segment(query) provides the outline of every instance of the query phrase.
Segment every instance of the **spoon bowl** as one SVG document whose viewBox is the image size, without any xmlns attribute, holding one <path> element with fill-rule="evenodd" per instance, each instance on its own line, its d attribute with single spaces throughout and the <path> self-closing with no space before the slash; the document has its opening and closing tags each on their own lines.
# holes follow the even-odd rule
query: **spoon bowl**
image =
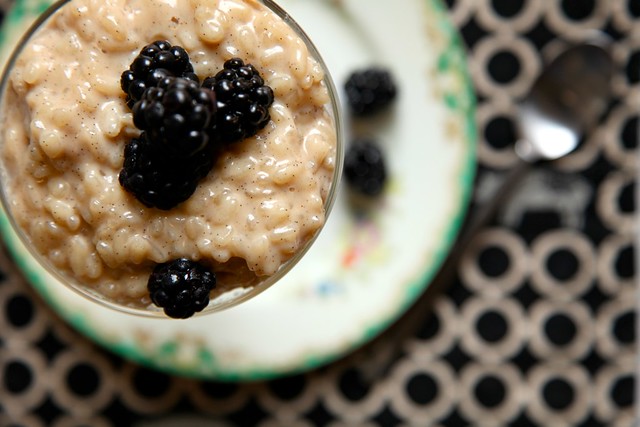
<svg viewBox="0 0 640 427">
<path fill-rule="evenodd" d="M 516 152 L 524 161 L 552 160 L 560 158 L 570 153 L 578 147 L 581 137 L 597 124 L 600 117 L 607 107 L 611 88 L 610 83 L 613 72 L 613 63 L 607 50 L 608 42 L 600 37 L 597 41 L 577 45 L 566 50 L 550 63 L 531 88 L 530 94 L 520 105 L 518 110 L 521 138 L 515 145 Z"/>
</svg>

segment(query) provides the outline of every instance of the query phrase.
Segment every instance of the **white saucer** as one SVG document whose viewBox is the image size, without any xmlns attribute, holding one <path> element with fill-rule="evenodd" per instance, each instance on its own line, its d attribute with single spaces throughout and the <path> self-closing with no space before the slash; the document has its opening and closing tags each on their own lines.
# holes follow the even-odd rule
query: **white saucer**
<svg viewBox="0 0 640 427">
<path fill-rule="evenodd" d="M 399 85 L 399 96 L 390 114 L 349 124 L 348 128 L 377 138 L 388 159 L 391 179 L 385 196 L 359 215 L 355 215 L 343 190 L 319 241 L 283 281 L 249 302 L 223 312 L 182 321 L 133 317 L 87 302 L 77 294 L 46 279 L 14 235 L 4 214 L 0 219 L 0 225 L 7 244 L 32 283 L 62 317 L 92 339 L 120 355 L 175 374 L 231 381 L 264 379 L 307 370 L 331 362 L 367 342 L 396 320 L 427 286 L 453 242 L 465 213 L 475 174 L 475 126 L 473 89 L 467 74 L 464 50 L 440 0 L 279 0 L 279 4 L 308 32 L 324 57 L 339 89 L 352 70 L 375 64 L 390 67 Z M 5 22 L 2 59 L 21 32 L 51 2 L 39 0 L 18 0 Z"/>
</svg>

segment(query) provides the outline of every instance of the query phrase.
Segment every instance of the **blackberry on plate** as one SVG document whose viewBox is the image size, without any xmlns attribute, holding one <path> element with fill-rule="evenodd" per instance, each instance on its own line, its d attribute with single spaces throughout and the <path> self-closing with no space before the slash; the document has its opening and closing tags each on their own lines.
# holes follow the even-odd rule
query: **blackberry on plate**
<svg viewBox="0 0 640 427">
<path fill-rule="evenodd" d="M 187 52 L 181 46 L 172 46 L 168 41 L 162 40 L 158 40 L 142 48 L 139 54 L 130 65 L 129 69 L 122 73 L 120 82 L 122 89 L 127 96 L 127 103 L 131 108 L 134 103 L 140 99 L 147 88 L 156 86 L 162 80 L 166 77 L 171 76 L 182 77 L 199 83 L 199 80 L 194 71 Z"/>
<path fill-rule="evenodd" d="M 348 103 L 354 115 L 361 116 L 371 115 L 381 110 L 392 102 L 396 98 L 397 90 L 395 83 L 389 70 L 374 67 L 366 69 L 354 71 L 347 80 L 344 86 Z"/>
<path fill-rule="evenodd" d="M 213 90 L 216 94 L 217 108 L 217 116 L 215 130 L 217 138 L 224 143 L 230 143 L 250 137 L 266 126 L 270 119 L 269 108 L 273 102 L 274 98 L 272 89 L 264 83 L 263 79 L 255 67 L 238 58 L 234 58 L 224 62 L 224 68 L 214 76 L 206 78 L 202 85 Z"/>
<path fill-rule="evenodd" d="M 147 88 L 139 101 L 135 103 L 132 110 L 134 125 L 138 128 L 146 131 L 150 140 L 159 144 L 170 153 L 182 157 L 189 157 L 206 147 L 209 143 L 209 136 L 210 128 L 214 125 L 216 110 L 215 95 L 212 90 L 200 87 L 197 82 L 178 77 L 166 77 L 155 87 Z"/>
<path fill-rule="evenodd" d="M 199 181 L 205 177 L 212 168 L 215 156 L 209 149 L 202 150 L 190 157 L 180 157 L 172 156 L 163 150 L 159 150 L 156 144 L 148 138 L 147 133 L 143 132 L 138 139 L 133 139 L 125 146 L 123 167 L 119 175 L 119 182 L 124 189 L 132 194 L 147 207 L 154 207 L 165 210 L 170 209 L 189 198 L 195 190 Z"/>
<path fill-rule="evenodd" d="M 202 264 L 185 258 L 181 258 L 164 263 L 156 265 L 149 278 L 147 287 L 152 301 L 155 305 L 163 308 L 166 315 L 173 318 L 185 319 L 202 310 L 208 305 L 210 291 L 216 286 L 216 276 Z"/>
<path fill-rule="evenodd" d="M 344 175 L 346 182 L 351 189 L 363 195 L 372 197 L 379 195 L 382 191 L 387 178 L 387 174 L 385 162 L 382 151 L 372 140 L 364 139 L 359 139 L 352 142 L 345 154 L 344 167 Z"/>
</svg>

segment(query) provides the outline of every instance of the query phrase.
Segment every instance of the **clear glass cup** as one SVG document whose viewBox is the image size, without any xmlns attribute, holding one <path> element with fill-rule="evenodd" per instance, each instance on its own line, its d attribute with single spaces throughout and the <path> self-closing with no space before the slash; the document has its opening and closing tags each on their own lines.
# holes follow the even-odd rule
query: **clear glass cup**
<svg viewBox="0 0 640 427">
<path fill-rule="evenodd" d="M 13 215 L 11 203 L 12 193 L 5 183 L 11 179 L 4 163 L 4 156 L 0 155 L 0 169 L 2 173 L 0 225 L 8 247 L 14 258 L 38 291 L 46 297 L 51 287 L 65 286 L 91 301 L 116 310 L 134 315 L 151 317 L 168 318 L 160 307 L 150 304 L 146 306 L 136 306 L 119 303 L 67 274 L 60 272 L 47 257 L 40 253 L 32 243 L 37 236 L 29 235 L 18 223 Z M 319 52 L 300 26 L 282 9 L 272 0 L 245 0 L 251 3 L 258 3 L 263 5 L 288 25 L 305 44 L 310 56 L 314 58 L 321 67 L 324 73 L 323 81 L 329 96 L 329 101 L 325 107 L 333 121 L 336 143 L 334 159 L 335 165 L 329 192 L 324 200 L 325 224 L 336 197 L 341 174 L 344 151 L 343 133 L 338 95 L 329 71 Z M 321 226 L 274 274 L 263 278 L 252 287 L 245 289 L 236 289 L 212 299 L 207 307 L 196 315 L 212 313 L 231 307 L 252 298 L 276 283 L 296 265 L 312 245 L 321 231 Z M 74 7 L 77 2 L 73 0 L 62 0 L 54 4 L 44 12 L 25 33 L 7 61 L 0 83 L 0 101 L 5 99 L 9 79 L 16 62 L 33 37 L 45 28 L 52 18 L 64 8 Z M 7 102 L 2 101 L 0 107 L 0 117 L 6 121 Z M 6 143 L 4 133 L 0 137 L 0 152 Z"/>
</svg>

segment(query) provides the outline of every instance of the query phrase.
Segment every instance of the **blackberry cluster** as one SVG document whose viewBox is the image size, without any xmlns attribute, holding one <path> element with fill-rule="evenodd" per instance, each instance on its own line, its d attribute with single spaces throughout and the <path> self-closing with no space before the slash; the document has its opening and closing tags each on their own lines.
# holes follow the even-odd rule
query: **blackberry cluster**
<svg viewBox="0 0 640 427">
<path fill-rule="evenodd" d="M 119 176 L 120 185 L 127 191 L 134 195 L 145 206 L 168 210 L 189 198 L 195 191 L 199 182 L 207 175 L 213 165 L 215 157 L 210 149 L 203 149 L 188 157 L 169 156 L 165 150 L 158 149 L 158 144 L 150 138 L 148 132 L 143 132 L 138 139 L 133 139 L 125 146 L 124 157 L 124 164 Z"/>
<path fill-rule="evenodd" d="M 209 304 L 209 294 L 216 284 L 216 275 L 200 263 L 184 258 L 173 260 L 156 266 L 149 277 L 147 286 L 152 302 L 156 305 L 163 308 L 166 315 L 173 318 L 185 319 L 190 317 L 194 314 L 203 310 Z"/>
<path fill-rule="evenodd" d="M 168 77 L 159 82 L 157 86 L 148 88 L 140 99 L 133 107 L 133 121 L 135 126 L 147 132 L 149 139 L 159 144 L 169 153 L 182 157 L 189 157 L 208 146 L 210 130 L 214 123 L 216 110 L 215 95 L 211 90 L 200 87 L 196 82 L 182 78 Z"/>
<path fill-rule="evenodd" d="M 236 58 L 226 61 L 223 69 L 214 76 L 206 79 L 202 86 L 194 73 L 187 52 L 179 46 L 172 46 L 168 41 L 157 41 L 144 47 L 121 77 L 121 86 L 132 109 L 134 125 L 143 131 L 140 137 L 131 141 L 126 147 L 124 164 L 119 177 L 121 185 L 147 206 L 168 210 L 190 197 L 196 189 L 198 183 L 213 166 L 215 155 L 223 145 L 252 136 L 270 120 L 269 109 L 273 101 L 273 91 L 264 82 L 255 67 Z"/>
<path fill-rule="evenodd" d="M 380 68 L 370 68 L 362 70 L 354 71 L 347 80 L 344 86 L 348 103 L 354 115 L 361 116 L 369 116 L 383 109 L 391 103 L 395 98 L 397 94 L 397 88 L 391 74 L 388 70 Z"/>
<path fill-rule="evenodd" d="M 127 103 L 130 108 L 141 98 L 147 88 L 154 87 L 165 78 L 170 76 L 181 77 L 198 82 L 199 80 L 194 71 L 187 52 L 181 46 L 173 46 L 168 41 L 158 40 L 144 47 L 127 70 L 122 73 L 120 82 L 122 89 L 127 96 Z"/>
<path fill-rule="evenodd" d="M 214 76 L 206 78 L 203 82 L 203 86 L 211 89 L 216 93 L 217 109 L 217 116 L 215 131 L 217 138 L 223 143 L 230 143 L 250 137 L 266 126 L 270 119 L 269 108 L 273 102 L 274 96 L 272 89 L 264 84 L 263 80 L 254 66 L 250 64 L 245 64 L 240 58 L 234 58 L 224 62 L 224 68 Z"/>
<path fill-rule="evenodd" d="M 120 83 L 127 97 L 127 104 L 132 110 L 134 125 L 141 130 L 140 136 L 131 140 L 124 148 L 124 163 L 119 175 L 120 185 L 146 206 L 168 210 L 191 197 L 198 184 L 211 170 L 216 159 L 218 151 L 223 145 L 252 136 L 270 120 L 269 109 L 273 101 L 273 92 L 264 82 L 256 69 L 237 58 L 225 62 L 224 69 L 200 85 L 186 51 L 165 41 L 157 41 L 143 48 L 128 69 L 122 73 Z M 188 318 L 208 305 L 210 292 L 216 285 L 215 274 L 196 262 L 182 258 L 156 266 L 148 279 L 148 289 L 152 302 L 163 309 L 168 316 L 174 318 Z"/>
<path fill-rule="evenodd" d="M 382 191 L 387 179 L 387 172 L 383 154 L 379 147 L 373 141 L 366 139 L 359 139 L 352 142 L 345 154 L 344 169 L 344 176 L 346 181 L 350 188 L 363 195 L 373 197 L 379 195 Z"/>
</svg>

